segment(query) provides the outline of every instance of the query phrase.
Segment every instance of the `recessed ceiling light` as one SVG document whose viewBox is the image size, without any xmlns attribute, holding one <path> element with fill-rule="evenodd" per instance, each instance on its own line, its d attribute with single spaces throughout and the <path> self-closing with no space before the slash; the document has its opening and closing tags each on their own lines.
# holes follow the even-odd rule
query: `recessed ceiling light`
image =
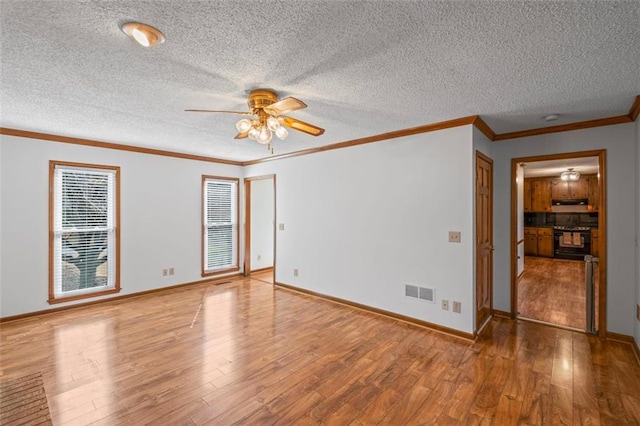
<svg viewBox="0 0 640 426">
<path fill-rule="evenodd" d="M 544 120 L 548 122 L 557 120 L 559 117 L 559 115 L 557 114 L 549 114 L 545 116 L 544 115 Z"/>
<path fill-rule="evenodd" d="M 134 22 L 123 24 L 122 31 L 124 32 L 131 38 L 144 47 L 149 47 L 154 45 L 163 43 L 165 41 L 165 37 L 163 33 L 154 27 L 145 24 Z"/>
</svg>

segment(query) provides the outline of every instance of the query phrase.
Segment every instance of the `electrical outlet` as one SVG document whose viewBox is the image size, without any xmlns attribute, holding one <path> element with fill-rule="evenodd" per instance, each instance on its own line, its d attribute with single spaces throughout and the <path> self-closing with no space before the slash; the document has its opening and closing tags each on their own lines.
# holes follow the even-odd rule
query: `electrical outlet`
<svg viewBox="0 0 640 426">
<path fill-rule="evenodd" d="M 169 268 L 168 273 L 170 275 L 174 275 L 174 267 L 170 267 L 172 268 Z"/>
<path fill-rule="evenodd" d="M 454 243 L 460 243 L 461 241 L 461 232 L 457 231 L 449 231 L 448 235 L 449 237 L 449 242 Z"/>
<path fill-rule="evenodd" d="M 455 313 L 461 313 L 461 302 L 455 301 L 453 301 L 452 310 Z"/>
<path fill-rule="evenodd" d="M 279 225 L 279 229 L 280 231 L 284 231 L 284 223 L 280 223 Z"/>
<path fill-rule="evenodd" d="M 449 310 L 449 301 L 447 300 L 442 300 L 442 310 Z"/>
<path fill-rule="evenodd" d="M 293 269 L 293 276 L 296 277 L 298 276 L 298 269 L 296 268 L 297 269 Z"/>
<path fill-rule="evenodd" d="M 168 269 L 162 269 L 162 276 L 167 276 L 168 271 L 166 270 Z"/>
</svg>

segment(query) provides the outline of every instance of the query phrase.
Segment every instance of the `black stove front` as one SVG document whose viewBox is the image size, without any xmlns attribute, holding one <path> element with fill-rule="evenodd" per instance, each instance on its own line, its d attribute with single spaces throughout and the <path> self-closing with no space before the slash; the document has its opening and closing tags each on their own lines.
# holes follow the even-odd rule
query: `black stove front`
<svg viewBox="0 0 640 426">
<path fill-rule="evenodd" d="M 590 228 L 586 227 L 572 227 L 556 226 L 554 229 L 554 258 L 578 260 L 584 260 L 584 256 L 591 254 L 591 237 Z"/>
</svg>

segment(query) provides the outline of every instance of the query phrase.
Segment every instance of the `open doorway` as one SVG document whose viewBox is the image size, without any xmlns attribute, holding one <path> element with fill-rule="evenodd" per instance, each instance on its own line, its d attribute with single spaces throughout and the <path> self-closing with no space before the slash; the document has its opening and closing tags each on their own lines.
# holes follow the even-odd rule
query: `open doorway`
<svg viewBox="0 0 640 426">
<path fill-rule="evenodd" d="M 605 300 L 606 236 L 605 168 L 605 150 L 512 159 L 512 316 L 574 329 L 585 330 L 603 335 L 606 331 Z M 586 255 L 590 267 L 595 266 L 593 276 L 587 270 Z M 590 262 L 594 257 L 599 263 Z"/>
<path fill-rule="evenodd" d="M 275 276 L 275 174 L 257 177 L 245 178 L 245 242 L 244 275 L 273 284 Z"/>
</svg>

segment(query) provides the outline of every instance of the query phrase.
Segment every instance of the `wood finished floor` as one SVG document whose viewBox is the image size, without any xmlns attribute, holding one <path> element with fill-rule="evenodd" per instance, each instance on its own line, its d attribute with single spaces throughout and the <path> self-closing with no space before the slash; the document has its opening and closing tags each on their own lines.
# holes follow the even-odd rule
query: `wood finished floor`
<svg viewBox="0 0 640 426">
<path fill-rule="evenodd" d="M 524 273 L 518 282 L 518 310 L 521 317 L 528 318 L 568 327 L 584 330 L 586 326 L 586 305 L 584 269 L 584 262 L 570 260 L 554 259 L 526 256 Z"/>
<path fill-rule="evenodd" d="M 338 304 L 277 288 L 258 280 L 240 279 L 221 285 L 201 284 L 103 304 L 0 324 L 1 381 L 41 372 L 54 425 L 73 425 L 280 424 L 284 425 L 327 424 L 349 425 L 470 424 L 502 425 L 523 424 L 640 424 L 640 368 L 628 344 L 602 340 L 592 336 L 533 323 L 493 319 L 474 343 Z"/>
</svg>

